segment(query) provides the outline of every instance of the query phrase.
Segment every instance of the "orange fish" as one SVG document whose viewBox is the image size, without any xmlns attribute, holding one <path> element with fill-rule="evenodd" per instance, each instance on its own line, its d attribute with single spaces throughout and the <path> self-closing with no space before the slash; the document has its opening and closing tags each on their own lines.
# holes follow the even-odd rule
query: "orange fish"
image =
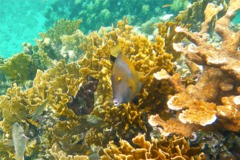
<svg viewBox="0 0 240 160">
<path fill-rule="evenodd" d="M 132 100 L 139 92 L 141 88 L 142 84 L 140 81 L 140 80 L 139 76 L 130 60 L 123 56 L 124 55 L 119 54 L 117 57 L 113 66 L 112 76 L 111 77 L 113 93 L 113 102 L 115 106 L 119 106 L 120 104 L 128 102 Z"/>
</svg>

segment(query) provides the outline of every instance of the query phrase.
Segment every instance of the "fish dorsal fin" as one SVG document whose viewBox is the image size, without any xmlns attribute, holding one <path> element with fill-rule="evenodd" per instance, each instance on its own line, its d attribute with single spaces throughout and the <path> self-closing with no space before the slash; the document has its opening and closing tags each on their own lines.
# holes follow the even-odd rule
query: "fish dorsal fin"
<svg viewBox="0 0 240 160">
<path fill-rule="evenodd" d="M 118 57 L 119 54 L 121 54 L 122 47 L 118 44 L 115 46 L 114 45 L 110 51 L 111 55 L 111 56 L 116 57 L 114 58 Z"/>
</svg>

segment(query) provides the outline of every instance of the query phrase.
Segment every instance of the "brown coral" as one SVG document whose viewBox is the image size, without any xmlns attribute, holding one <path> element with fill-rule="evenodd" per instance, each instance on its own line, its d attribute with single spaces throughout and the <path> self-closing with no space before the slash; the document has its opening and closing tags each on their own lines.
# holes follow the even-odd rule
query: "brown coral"
<svg viewBox="0 0 240 160">
<path fill-rule="evenodd" d="M 183 48 L 180 44 L 175 44 L 174 48 L 179 51 L 182 51 L 187 58 L 188 59 L 198 64 L 203 65 L 203 73 L 196 85 L 189 85 L 186 89 L 181 91 L 169 99 L 168 104 L 169 109 L 178 110 L 186 109 L 179 114 L 179 119 L 184 123 L 193 123 L 203 125 L 212 124 L 218 118 L 225 128 L 231 130 L 236 131 L 240 131 L 240 123 L 238 122 L 239 116 L 237 109 L 238 104 L 234 102 L 231 97 L 237 97 L 240 77 L 240 62 L 239 64 L 240 51 L 238 50 L 240 38 L 240 31 L 234 32 L 227 27 L 234 15 L 240 8 L 240 0 L 230 0 L 227 13 L 215 22 L 215 30 L 221 38 L 222 42 L 220 47 L 217 47 L 209 43 L 207 34 L 209 21 L 219 10 L 217 6 L 215 6 L 216 12 L 209 17 L 208 12 L 205 12 L 205 17 L 208 17 L 202 25 L 202 30 L 198 33 L 193 33 L 184 28 L 179 27 L 175 30 L 184 34 L 188 39 L 192 41 L 195 45 L 190 44 Z M 212 9 L 212 4 L 208 4 Z"/>
<path fill-rule="evenodd" d="M 186 125 L 180 122 L 179 120 L 172 118 L 166 121 L 165 121 L 158 116 L 160 115 L 151 115 L 148 121 L 151 126 L 157 126 L 159 128 L 161 135 L 168 136 L 170 134 L 174 134 L 181 135 L 186 137 L 190 137 L 192 134 L 193 133 L 192 128 L 190 125 Z"/>
</svg>

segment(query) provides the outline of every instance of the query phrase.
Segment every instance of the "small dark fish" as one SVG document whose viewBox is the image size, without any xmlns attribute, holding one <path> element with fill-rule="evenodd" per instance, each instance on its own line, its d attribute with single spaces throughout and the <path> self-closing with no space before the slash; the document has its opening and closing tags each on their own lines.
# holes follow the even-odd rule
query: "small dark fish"
<svg viewBox="0 0 240 160">
<path fill-rule="evenodd" d="M 117 106 L 123 103 L 125 103 L 131 101 L 139 92 L 141 88 L 142 84 L 140 81 L 139 75 L 136 71 L 133 65 L 130 60 L 123 56 L 124 55 L 119 54 L 117 57 L 113 66 L 112 76 L 111 76 L 113 95 L 113 102 L 115 106 Z"/>
<path fill-rule="evenodd" d="M 23 128 L 16 122 L 12 125 L 12 134 L 13 142 L 15 153 L 15 159 L 18 160 L 24 160 L 24 154 L 26 147 L 26 143 L 28 138 L 25 136 Z"/>
</svg>

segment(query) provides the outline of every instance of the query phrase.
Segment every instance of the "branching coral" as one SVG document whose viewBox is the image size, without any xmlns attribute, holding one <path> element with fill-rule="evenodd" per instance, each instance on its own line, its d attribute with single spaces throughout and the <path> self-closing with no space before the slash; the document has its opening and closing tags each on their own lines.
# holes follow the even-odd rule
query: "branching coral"
<svg viewBox="0 0 240 160">
<path fill-rule="evenodd" d="M 28 80 L 32 80 L 34 77 L 36 73 L 37 68 L 36 67 L 31 59 L 31 56 L 24 53 L 23 53 L 16 55 L 12 58 L 5 61 L 0 67 L 0 72 L 6 76 L 7 78 L 13 82 L 20 83 L 24 84 L 23 83 Z M 31 70 L 28 69 L 31 68 Z"/>
<path fill-rule="evenodd" d="M 240 9 L 240 0 L 230 0 L 228 8 L 225 14 L 215 22 L 215 30 L 221 38 L 222 42 L 219 47 L 217 47 L 209 43 L 207 34 L 209 19 L 217 14 L 219 10 L 217 6 L 215 6 L 216 10 L 215 14 L 208 15 L 209 12 L 205 12 L 205 17 L 208 17 L 202 25 L 202 30 L 198 33 L 193 33 L 184 28 L 179 27 L 175 30 L 184 34 L 184 35 L 196 45 L 188 45 L 184 48 L 179 44 L 175 44 L 174 48 L 179 51 L 181 51 L 185 54 L 186 58 L 198 64 L 203 65 L 203 73 L 196 85 L 190 85 L 185 89 L 180 91 L 168 100 L 168 108 L 175 110 L 179 110 L 186 109 L 179 114 L 179 119 L 184 123 L 192 123 L 199 124 L 204 126 L 213 123 L 218 118 L 220 123 L 228 130 L 236 131 L 240 131 L 239 114 L 238 110 L 239 108 L 238 98 L 239 92 L 240 70 L 239 72 L 240 65 L 239 61 L 240 53 L 239 49 L 240 31 L 234 32 L 228 28 L 228 26 L 235 13 Z M 212 9 L 212 4 L 208 4 Z"/>
<path fill-rule="evenodd" d="M 163 101 L 161 99 L 172 91 L 170 86 L 166 83 L 154 80 L 153 73 L 164 69 L 169 73 L 173 73 L 173 66 L 171 62 L 172 56 L 164 52 L 164 40 L 159 36 L 157 36 L 155 42 L 151 42 L 145 37 L 136 33 L 132 30 L 132 26 L 127 25 L 127 19 L 118 22 L 118 28 L 114 28 L 109 32 L 103 32 L 102 37 L 95 33 L 93 33 L 88 36 L 89 40 L 81 45 L 81 48 L 85 51 L 86 55 L 79 61 L 80 66 L 84 66 L 80 70 L 82 77 L 90 76 L 100 80 L 96 92 L 96 97 L 99 97 L 95 103 L 96 109 L 94 109 L 93 113 L 103 118 L 105 123 L 110 125 L 112 130 L 114 130 L 120 136 L 133 137 L 137 131 L 146 131 L 146 123 L 143 122 L 144 112 L 145 108 L 149 113 L 149 110 L 156 110 Z M 131 102 L 120 107 L 113 107 L 112 98 L 112 94 L 110 78 L 112 69 L 111 70 L 112 65 L 110 59 L 111 53 L 115 51 L 115 47 L 121 48 L 117 51 L 126 56 L 133 64 L 136 70 L 142 72 L 143 75 L 142 80 L 144 90 L 139 95 L 139 104 L 135 104 Z M 119 117 L 113 119 L 112 117 Z M 85 81 L 83 78 L 80 79 Z"/>
<path fill-rule="evenodd" d="M 39 127 L 44 127 L 37 123 L 38 119 L 35 122 L 31 120 L 31 113 L 32 115 L 47 98 L 49 102 L 47 106 L 51 106 L 49 113 L 53 112 L 50 110 L 57 112 L 57 116 L 51 117 L 56 119 L 54 123 L 58 123 L 57 120 L 59 116 L 65 117 L 63 116 L 69 117 L 69 124 L 72 128 L 76 127 L 80 124 L 75 122 L 80 118 L 76 116 L 73 111 L 66 106 L 66 104 L 69 100 L 69 96 L 75 96 L 78 90 L 80 84 L 79 77 L 79 69 L 78 65 L 73 63 L 68 65 L 63 61 L 58 63 L 58 65 L 44 73 L 42 71 L 38 70 L 37 74 L 34 80 L 32 88 L 28 89 L 23 92 L 19 87 L 15 86 L 9 89 L 6 95 L 1 96 L 0 107 L 2 112 L 3 118 L 1 122 L 1 126 L 6 134 L 10 135 L 11 128 L 11 124 L 17 121 L 24 124 L 30 127 L 25 127 L 25 132 L 33 132 L 33 138 L 36 138 L 37 133 L 32 125 Z M 51 140 L 53 141 L 46 143 L 45 139 L 41 147 L 44 148 L 59 140 L 58 136 L 51 137 L 52 134 L 58 135 L 50 129 L 48 129 L 45 131 Z M 67 134 L 68 138 L 63 140 L 72 140 L 75 134 Z M 66 144 L 70 145 L 72 143 L 65 143 L 62 140 L 62 146 L 66 145 Z M 61 123 L 59 121 L 59 125 L 55 125 L 56 129 Z M 67 128 L 64 127 L 60 129 L 68 129 Z M 66 132 L 71 132 L 68 130 L 66 130 Z M 72 148 L 68 146 L 69 150 Z"/>
<path fill-rule="evenodd" d="M 31 87 L 23 91 L 15 84 L 13 88 L 9 88 L 7 94 L 0 97 L 0 106 L 3 119 L 1 122 L 1 126 L 6 134 L 10 135 L 11 125 L 15 122 L 21 123 L 24 127 L 25 132 L 31 134 L 31 141 L 36 143 L 31 147 L 27 147 L 27 156 L 38 158 L 44 157 L 43 152 L 55 145 L 59 146 L 64 153 L 64 156 L 70 155 L 83 154 L 91 154 L 91 146 L 106 146 L 111 138 L 125 137 L 129 140 L 139 132 L 146 132 L 148 124 L 144 121 L 147 113 L 153 109 L 157 110 L 158 105 L 164 103 L 158 97 L 166 97 L 172 90 L 169 85 L 164 86 L 165 82 L 156 81 L 152 74 L 164 68 L 168 73 L 173 73 L 172 56 L 164 51 L 164 40 L 159 36 L 157 36 L 155 42 L 151 42 L 145 37 L 133 31 L 131 26 L 127 25 L 127 19 L 118 22 L 118 27 L 108 32 L 103 32 L 101 36 L 94 32 L 86 37 L 77 30 L 69 35 L 59 35 L 53 29 L 45 34 L 42 41 L 38 42 L 37 46 L 32 49 L 34 53 L 30 56 L 37 58 L 35 62 L 41 63 L 37 60 L 46 58 L 52 62 L 46 55 L 48 47 L 57 52 L 56 48 L 51 48 L 52 43 L 56 43 L 68 47 L 75 45 L 77 49 L 82 49 L 85 53 L 78 61 L 67 64 L 64 60 L 54 63 L 55 66 L 45 71 L 37 70 L 36 76 Z M 111 83 L 110 78 L 112 70 L 111 54 L 116 46 L 119 46 L 121 54 L 125 55 L 133 64 L 135 68 L 143 74 L 142 81 L 145 89 L 139 95 L 139 102 L 135 104 L 131 102 L 118 107 L 113 107 Z M 88 103 L 93 103 L 82 106 L 89 111 L 85 115 L 77 113 L 74 109 L 78 108 L 77 104 L 71 105 L 74 98 L 79 98 L 80 91 L 82 95 L 79 102 Z M 93 79 L 98 81 L 98 85 L 94 85 L 90 97 L 84 93 L 90 91 L 88 87 L 91 83 Z M 45 107 L 37 117 L 31 118 L 45 102 L 47 103 Z M 39 155 L 35 155 L 37 149 L 36 145 L 41 145 L 41 150 L 39 150 Z M 59 156 L 53 151 L 51 156 L 49 153 L 46 157 Z M 6 151 L 11 154 L 12 150 Z M 40 122 L 44 121 L 45 126 Z M 36 140 L 39 136 L 41 140 Z M 56 26 L 57 31 L 60 28 Z M 88 78 L 92 76 L 92 80 Z M 151 106 L 155 103 L 155 107 Z M 39 134 L 38 130 L 42 131 Z"/>
<path fill-rule="evenodd" d="M 46 33 L 40 33 L 40 35 L 42 39 L 41 40 L 37 40 L 37 50 L 39 50 L 45 53 L 49 57 L 54 60 L 66 59 L 68 61 L 72 60 L 76 60 L 81 54 L 82 53 L 77 46 L 84 41 L 85 41 L 85 37 L 82 32 L 78 30 L 81 21 L 80 19 L 73 21 L 62 19 L 55 23 L 53 28 L 49 29 Z"/>
<path fill-rule="evenodd" d="M 164 23 L 158 23 L 158 33 L 163 39 L 164 37 L 164 41 L 165 45 L 164 48 L 167 52 L 172 54 L 174 59 L 175 60 L 179 58 L 181 54 L 181 53 L 173 49 L 173 44 L 176 43 L 180 42 L 185 36 L 184 34 L 175 31 L 175 28 L 180 26 L 188 28 L 191 26 L 188 24 L 184 26 L 184 25 L 179 22 L 181 21 L 174 22 L 168 21 Z"/>
<path fill-rule="evenodd" d="M 140 135 L 135 137 L 132 139 L 133 143 L 138 147 L 134 147 L 124 140 L 120 140 L 119 145 L 120 143 L 120 147 L 116 146 L 113 142 L 110 142 L 108 147 L 104 149 L 104 155 L 100 157 L 102 160 L 119 159 L 129 159 L 133 160 L 144 159 L 154 159 L 158 160 L 173 159 L 193 159 L 195 155 L 200 160 L 205 158 L 204 154 L 200 153 L 199 155 L 197 154 L 201 151 L 200 147 L 193 148 L 195 147 L 190 147 L 187 141 L 182 137 L 174 137 L 171 139 L 167 139 L 159 140 L 155 139 L 150 142 L 145 140 L 145 136 L 144 135 Z"/>
<path fill-rule="evenodd" d="M 203 17 L 205 16 L 201 13 L 203 13 L 207 11 L 211 13 L 209 15 L 214 12 L 215 9 L 211 10 L 211 8 L 208 4 L 212 2 L 218 4 L 220 8 L 221 7 L 224 7 L 224 10 L 220 12 L 225 12 L 226 10 L 226 5 L 225 1 L 221 0 L 217 1 L 218 2 L 211 0 L 199 0 L 201 1 L 196 1 L 187 9 L 179 13 L 179 15 L 175 18 L 182 21 L 181 22 L 185 24 L 190 23 L 191 25 L 191 29 L 194 31 L 200 31 L 201 29 L 201 23 L 204 22 L 204 18 L 205 20 L 208 19 Z M 210 27 L 211 31 L 212 30 L 214 26 L 213 24 L 215 23 L 211 23 L 209 27 Z M 211 20 L 209 19 L 211 22 L 217 20 L 213 17 L 211 17 Z M 207 10 L 207 6 L 209 6 L 208 8 Z M 213 5 L 212 3 L 211 5 Z M 215 19 L 212 19 L 213 18 Z"/>
</svg>

